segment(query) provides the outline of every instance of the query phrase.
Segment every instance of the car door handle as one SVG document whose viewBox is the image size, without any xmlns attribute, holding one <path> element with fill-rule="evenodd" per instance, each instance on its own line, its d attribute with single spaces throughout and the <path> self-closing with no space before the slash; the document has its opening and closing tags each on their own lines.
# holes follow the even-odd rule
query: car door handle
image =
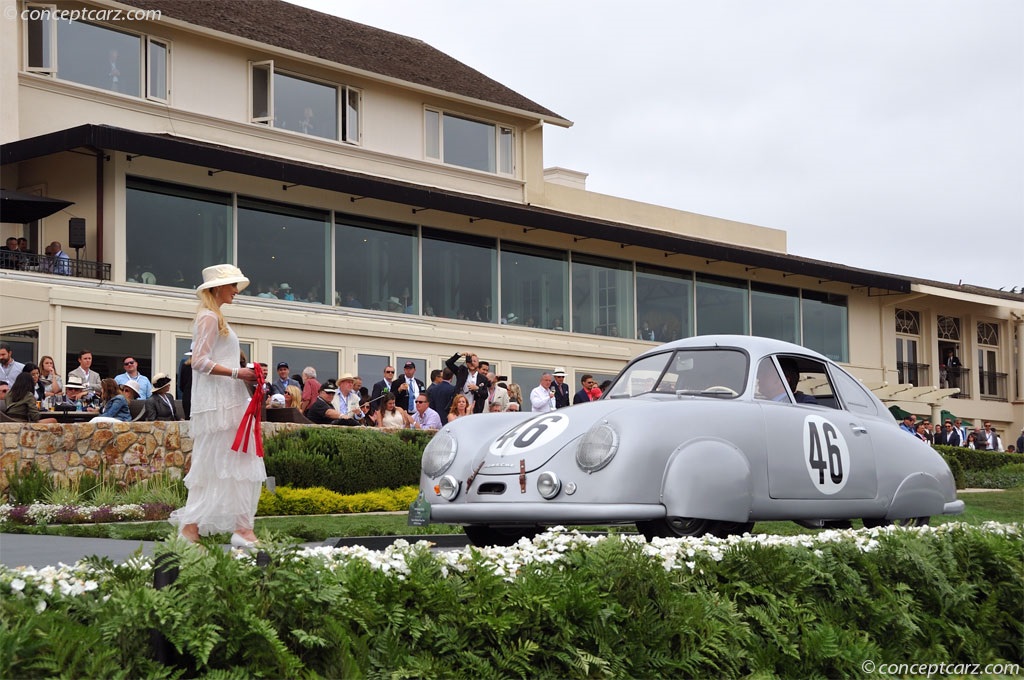
<svg viewBox="0 0 1024 680">
<path fill-rule="evenodd" d="M 854 424 L 850 424 L 852 432 L 856 435 L 868 434 L 868 431 L 866 427 Z"/>
</svg>

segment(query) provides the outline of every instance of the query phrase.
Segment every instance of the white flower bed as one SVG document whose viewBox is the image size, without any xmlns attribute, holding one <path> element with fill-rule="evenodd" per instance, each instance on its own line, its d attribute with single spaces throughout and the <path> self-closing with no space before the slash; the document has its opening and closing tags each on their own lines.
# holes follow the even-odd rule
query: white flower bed
<svg viewBox="0 0 1024 680">
<path fill-rule="evenodd" d="M 34 503 L 26 507 L 25 515 L 36 524 L 43 525 L 51 523 L 61 514 L 77 517 L 78 521 L 86 522 L 101 517 L 109 521 L 124 521 L 139 520 L 145 518 L 145 509 L 139 504 L 129 504 L 113 506 L 70 506 Z M 12 511 L 21 506 L 15 506 L 8 504 L 0 504 L 0 525 L 10 522 Z"/>
<path fill-rule="evenodd" d="M 411 543 L 400 539 L 384 550 L 376 551 L 359 546 L 336 548 L 320 547 L 299 549 L 294 553 L 295 559 L 321 559 L 326 569 L 335 569 L 357 560 L 401 580 L 410 573 L 408 561 L 428 555 L 440 563 L 442 573 L 446 576 L 453 571 L 464 573 L 476 568 L 487 569 L 513 583 L 521 567 L 532 564 L 557 564 L 567 553 L 595 545 L 602 541 L 619 540 L 639 545 L 645 554 L 660 562 L 666 570 L 695 570 L 698 556 L 720 561 L 726 552 L 739 545 L 785 546 L 806 548 L 818 552 L 820 547 L 832 543 L 848 542 L 867 553 L 879 546 L 879 536 L 899 532 L 937 535 L 958 530 L 971 530 L 1020 537 L 1024 525 L 987 522 L 979 526 L 956 523 L 911 528 L 887 527 L 853 530 L 826 530 L 810 535 L 788 536 L 746 534 L 722 539 L 713 537 L 689 538 L 660 538 L 648 543 L 639 535 L 618 535 L 614 538 L 588 536 L 556 526 L 532 540 L 523 539 L 510 548 L 470 548 L 430 552 L 433 544 L 426 540 Z M 43 611 L 51 603 L 61 598 L 75 597 L 100 589 L 109 574 L 105 570 L 80 562 L 71 566 L 63 564 L 36 569 L 32 567 L 11 568 L 0 566 L 0 597 L 35 597 L 37 611 Z M 125 562 L 125 566 L 143 571 L 152 570 L 150 558 L 134 557 Z M 237 559 L 254 559 L 251 555 L 235 550 Z"/>
</svg>

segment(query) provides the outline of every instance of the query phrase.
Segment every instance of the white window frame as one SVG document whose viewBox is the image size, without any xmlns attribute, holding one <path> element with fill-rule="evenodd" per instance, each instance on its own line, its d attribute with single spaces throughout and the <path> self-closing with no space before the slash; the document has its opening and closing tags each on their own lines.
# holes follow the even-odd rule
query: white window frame
<svg viewBox="0 0 1024 680">
<path fill-rule="evenodd" d="M 265 125 L 269 127 L 273 127 L 274 112 L 274 92 L 273 88 L 274 60 L 264 60 L 262 61 L 249 61 L 249 117 L 251 123 Z M 254 74 L 256 69 L 266 69 L 267 75 L 267 89 L 266 116 L 257 116 L 254 107 L 254 100 L 255 94 L 254 90 L 255 78 Z"/>
<path fill-rule="evenodd" d="M 57 9 L 56 5 L 46 4 L 25 4 L 25 11 L 32 11 L 50 12 L 49 18 L 45 20 L 46 29 L 49 34 L 49 66 L 34 66 L 30 65 L 29 41 L 29 21 L 25 22 L 23 49 L 23 62 L 25 71 L 37 73 L 55 77 L 58 69 L 57 32 L 57 22 L 53 17 Z"/>
<path fill-rule="evenodd" d="M 144 46 L 143 45 L 144 52 L 145 84 L 145 98 L 149 100 L 164 103 L 169 103 L 171 96 L 171 57 L 172 49 L 171 42 L 163 38 L 145 35 Z M 162 97 L 152 94 L 152 84 L 150 76 L 150 48 L 151 44 L 161 45 L 165 50 L 166 58 L 165 57 L 164 78 L 166 96 Z"/>
<path fill-rule="evenodd" d="M 423 150 L 424 158 L 436 161 L 452 167 L 464 167 L 447 163 L 444 159 L 444 119 L 445 115 L 494 126 L 494 141 L 495 171 L 487 174 L 509 177 L 514 177 L 516 172 L 516 143 L 517 131 L 514 126 L 502 124 L 496 121 L 479 118 L 431 106 L 425 106 L 423 117 L 424 133 Z M 430 155 L 427 142 L 431 134 L 428 121 L 428 112 L 437 116 L 437 129 L 433 133 L 436 137 L 438 144 L 438 152 L 436 156 Z M 503 150 L 503 135 L 508 135 L 508 155 Z M 467 170 L 479 172 L 487 172 L 471 168 L 462 168 Z M 507 157 L 510 153 L 511 159 Z"/>
<path fill-rule="evenodd" d="M 274 124 L 275 117 L 274 104 L 274 77 L 276 73 L 289 77 L 334 88 L 338 117 L 335 121 L 337 135 L 334 139 L 315 135 L 303 135 L 311 138 L 329 141 L 337 141 L 357 145 L 361 144 L 362 118 L 362 90 L 347 85 L 314 77 L 298 72 L 276 68 L 275 61 L 271 60 L 249 61 L 249 117 L 251 123 L 263 125 L 286 132 L 301 134 L 281 128 L 277 128 Z M 256 116 L 253 106 L 254 100 L 253 88 L 255 81 L 254 73 L 257 68 L 266 69 L 268 81 L 267 94 L 267 116 Z M 353 94 L 356 100 L 355 125 L 352 125 L 349 115 L 349 98 Z"/>
</svg>

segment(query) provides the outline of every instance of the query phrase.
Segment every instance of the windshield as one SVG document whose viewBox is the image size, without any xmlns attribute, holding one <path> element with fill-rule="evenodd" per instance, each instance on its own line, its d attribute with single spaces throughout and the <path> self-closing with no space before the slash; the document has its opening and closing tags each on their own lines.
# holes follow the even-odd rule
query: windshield
<svg viewBox="0 0 1024 680">
<path fill-rule="evenodd" d="M 737 350 L 710 349 L 706 350 L 681 350 L 648 356 L 635 361 L 624 370 L 609 389 L 607 398 L 626 398 L 648 393 L 687 394 L 732 398 L 742 394 L 746 380 L 748 359 L 746 354 Z"/>
</svg>

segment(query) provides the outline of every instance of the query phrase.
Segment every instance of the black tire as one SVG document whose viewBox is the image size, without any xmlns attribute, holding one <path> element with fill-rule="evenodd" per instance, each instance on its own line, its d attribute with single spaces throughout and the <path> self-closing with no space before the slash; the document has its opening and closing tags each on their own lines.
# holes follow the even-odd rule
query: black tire
<svg viewBox="0 0 1024 680">
<path fill-rule="evenodd" d="M 732 535 L 741 535 L 745 533 L 751 533 L 754 526 L 754 522 L 730 522 L 720 521 L 715 523 L 717 525 L 712 532 L 716 537 L 725 538 Z"/>
<path fill-rule="evenodd" d="M 485 525 L 465 525 L 463 529 L 468 539 L 474 546 L 483 547 L 489 547 L 493 546 L 502 547 L 512 546 L 522 538 L 531 539 L 540 533 L 541 527 L 496 527 Z"/>
<path fill-rule="evenodd" d="M 660 519 L 636 522 L 637 529 L 649 541 L 656 537 L 667 537 L 665 538 L 692 536 L 697 537 L 713 533 L 719 523 L 712 520 L 701 519 L 697 518 L 671 517 Z"/>
<path fill-rule="evenodd" d="M 852 529 L 852 520 L 826 520 L 823 524 L 823 529 Z"/>
<path fill-rule="evenodd" d="M 865 527 L 870 528 L 892 525 L 903 527 L 910 527 L 925 526 L 930 523 L 930 516 L 923 516 L 921 517 L 915 517 L 896 519 L 897 520 L 874 519 L 866 518 L 862 520 Z"/>
</svg>

